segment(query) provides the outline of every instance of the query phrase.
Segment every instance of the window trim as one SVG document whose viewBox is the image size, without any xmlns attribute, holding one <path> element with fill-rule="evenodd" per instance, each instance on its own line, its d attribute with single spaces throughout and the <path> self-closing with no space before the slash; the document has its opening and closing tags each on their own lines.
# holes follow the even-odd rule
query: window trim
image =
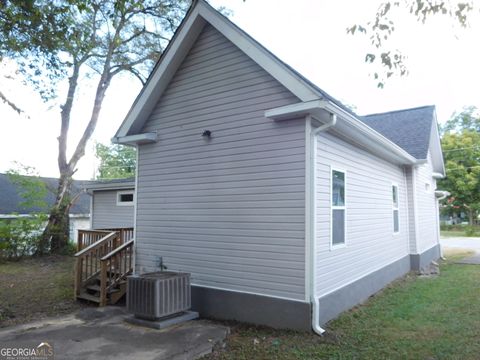
<svg viewBox="0 0 480 360">
<path fill-rule="evenodd" d="M 391 183 L 392 209 L 392 233 L 397 236 L 400 232 L 400 204 L 399 187 L 398 183 L 393 182 Z M 398 213 L 398 231 L 395 231 L 395 227 L 394 216 L 395 209 Z M 396 189 L 397 201 L 396 206 L 393 200 L 393 187 L 397 188 Z"/>
<path fill-rule="evenodd" d="M 119 206 L 134 206 L 135 202 L 135 191 L 133 190 L 125 190 L 123 191 L 117 191 L 116 196 L 116 205 Z M 133 195 L 132 201 L 120 201 L 121 195 L 126 195 L 124 194 L 129 194 Z"/>
<path fill-rule="evenodd" d="M 341 168 L 330 166 L 330 191 L 329 195 L 330 211 L 330 251 L 347 247 L 347 171 Z M 333 206 L 333 171 L 344 173 L 344 206 Z M 344 239 L 343 243 L 333 244 L 333 210 L 344 210 Z"/>
</svg>

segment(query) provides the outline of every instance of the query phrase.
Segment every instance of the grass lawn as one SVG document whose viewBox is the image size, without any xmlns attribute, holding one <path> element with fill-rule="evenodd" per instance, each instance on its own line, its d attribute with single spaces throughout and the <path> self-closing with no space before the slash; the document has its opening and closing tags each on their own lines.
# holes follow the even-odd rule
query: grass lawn
<svg viewBox="0 0 480 360">
<path fill-rule="evenodd" d="M 466 237 L 466 235 L 464 231 L 456 230 L 449 231 L 451 230 L 447 231 L 440 231 L 441 238 L 442 237 Z"/>
<path fill-rule="evenodd" d="M 61 315 L 78 309 L 82 306 L 73 300 L 73 271 L 74 259 L 70 256 L 50 256 L 23 260 L 16 262 L 8 262 L 0 263 L 0 327 L 37 320 L 43 317 Z"/>
<path fill-rule="evenodd" d="M 344 314 L 326 326 L 327 334 L 322 337 L 311 334 L 234 324 L 225 347 L 206 357 L 206 359 L 480 359 L 480 266 L 453 264 L 454 260 L 466 255 L 457 253 L 441 264 L 441 275 L 436 277 L 419 277 L 410 275 L 394 283 L 383 291 L 370 299 L 367 303 Z"/>
</svg>

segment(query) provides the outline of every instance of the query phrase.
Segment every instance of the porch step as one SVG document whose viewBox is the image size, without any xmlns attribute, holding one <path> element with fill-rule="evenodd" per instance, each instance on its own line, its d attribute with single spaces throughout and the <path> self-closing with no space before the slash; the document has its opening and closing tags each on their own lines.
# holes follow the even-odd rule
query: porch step
<svg viewBox="0 0 480 360">
<path fill-rule="evenodd" d="M 97 292 L 100 292 L 101 290 L 101 289 L 100 285 L 96 284 L 94 285 L 92 285 L 86 286 L 86 289 Z M 114 293 L 120 291 L 120 289 L 115 288 L 110 290 L 109 289 L 108 293 Z"/>
<path fill-rule="evenodd" d="M 90 294 L 86 292 L 83 292 L 78 295 L 77 294 L 77 299 L 78 298 L 89 301 L 93 302 L 100 303 L 100 298 L 99 296 L 95 296 Z"/>
</svg>

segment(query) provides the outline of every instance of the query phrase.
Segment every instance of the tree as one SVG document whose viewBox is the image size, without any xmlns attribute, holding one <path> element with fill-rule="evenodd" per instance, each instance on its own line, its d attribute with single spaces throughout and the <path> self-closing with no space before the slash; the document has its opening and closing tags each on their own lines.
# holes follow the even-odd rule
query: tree
<svg viewBox="0 0 480 360">
<path fill-rule="evenodd" d="M 430 0 L 394 0 L 390 1 L 385 1 L 381 3 L 373 20 L 363 24 L 356 24 L 346 29 L 348 33 L 352 34 L 361 33 L 369 37 L 372 47 L 371 51 L 366 54 L 365 59 L 365 63 L 374 64 L 381 70 L 376 71 L 373 75 L 378 87 L 382 88 L 388 78 L 394 75 L 402 76 L 407 74 L 408 70 L 405 62 L 406 58 L 399 49 L 390 48 L 388 42 L 393 32 L 397 31 L 395 23 L 391 15 L 396 10 L 405 11 L 412 16 L 418 21 L 425 24 L 427 20 L 433 16 L 444 16 L 464 28 L 468 26 L 469 16 L 474 12 L 479 10 L 479 4 L 472 0 L 444 0 L 440 1 Z"/>
<path fill-rule="evenodd" d="M 452 132 L 461 132 L 465 130 L 469 130 L 473 131 L 480 132 L 480 113 L 478 109 L 474 106 L 465 107 L 461 112 L 454 114 L 451 119 L 447 121 L 441 129 L 442 133 Z"/>
<path fill-rule="evenodd" d="M 5 0 L 0 2 L 0 63 L 6 58 L 15 58 L 22 64 L 18 70 L 24 74 L 29 74 L 31 84 L 34 84 L 44 98 L 48 98 L 52 93 L 46 94 L 47 87 L 46 82 L 50 83 L 60 75 L 61 67 L 56 56 L 59 49 L 65 41 L 65 35 L 72 21 L 69 6 L 74 1 L 67 1 L 63 3 L 46 1 L 35 1 Z M 20 114 L 23 110 L 0 89 L 0 100 Z"/>
<path fill-rule="evenodd" d="M 46 199 L 48 192 L 45 182 L 40 179 L 35 169 L 31 167 L 17 164 L 17 168 L 8 171 L 7 174 L 10 182 L 14 184 L 22 201 L 18 204 L 29 216 L 10 219 L 4 219 L 0 220 L 0 257 L 15 259 L 20 257 L 37 253 L 42 253 L 46 249 L 41 249 L 42 243 L 40 240 L 40 235 L 47 219 L 48 205 Z"/>
<path fill-rule="evenodd" d="M 38 40 L 35 33 L 29 31 L 16 34 L 6 46 L 4 53 L 14 59 L 30 83 L 35 85 L 45 99 L 60 95 L 58 83 L 68 75 L 67 91 L 62 101 L 60 116 L 61 125 L 58 140 L 58 157 L 57 161 L 60 175 L 56 197 L 43 235 L 44 241 L 49 243 L 51 252 L 60 252 L 68 244 L 69 212 L 72 202 L 70 191 L 73 176 L 79 161 L 84 155 L 86 146 L 96 127 L 105 96 L 113 78 L 122 72 L 128 72 L 144 83 L 155 62 L 159 57 L 184 14 L 189 4 L 189 0 L 170 1 L 166 0 L 66 0 L 53 2 L 45 0 L 31 1 L 28 13 L 43 14 L 37 17 L 39 24 L 34 24 L 34 29 L 44 29 L 57 21 L 61 24 L 54 27 L 61 30 L 61 36 L 53 35 L 54 40 L 50 46 L 48 38 Z M 67 156 L 67 146 L 71 115 L 82 74 L 98 79 L 90 115 L 86 127 L 71 156 Z M 23 1 L 9 1 L 9 6 L 15 10 L 0 18 L 3 40 L 9 36 L 8 28 L 10 21 L 15 21 L 17 14 L 23 11 Z M 30 26 L 27 20 L 23 30 L 29 30 Z M 21 47 L 27 43 L 26 50 Z"/>
<path fill-rule="evenodd" d="M 459 133 L 446 133 L 442 139 L 442 145 L 444 153 L 447 177 L 439 181 L 439 187 L 450 192 L 451 196 L 446 203 L 448 208 L 453 208 L 458 209 L 468 214 L 469 218 L 469 223 L 472 225 L 477 217 L 480 209 L 480 132 L 469 130 L 464 130 Z"/>
<path fill-rule="evenodd" d="M 136 149 L 130 146 L 116 145 L 104 145 L 100 143 L 97 143 L 95 149 L 95 155 L 100 161 L 98 172 L 97 179 L 114 179 L 127 178 L 135 176 L 136 164 Z"/>
</svg>

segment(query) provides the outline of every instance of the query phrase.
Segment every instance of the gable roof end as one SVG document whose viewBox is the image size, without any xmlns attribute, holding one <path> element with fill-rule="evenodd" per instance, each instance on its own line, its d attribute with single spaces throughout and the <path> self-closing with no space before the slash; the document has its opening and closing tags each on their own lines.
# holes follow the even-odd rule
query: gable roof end
<svg viewBox="0 0 480 360">
<path fill-rule="evenodd" d="M 151 74 L 145 85 L 136 99 L 124 121 L 118 130 L 113 140 L 115 142 L 120 142 L 122 137 L 138 134 L 172 78 L 191 48 L 201 31 L 207 22 L 215 28 L 247 55 L 302 101 L 308 101 L 323 98 L 323 94 L 312 84 L 276 57 L 270 52 L 204 1 L 199 0 L 194 2 Z"/>
</svg>

